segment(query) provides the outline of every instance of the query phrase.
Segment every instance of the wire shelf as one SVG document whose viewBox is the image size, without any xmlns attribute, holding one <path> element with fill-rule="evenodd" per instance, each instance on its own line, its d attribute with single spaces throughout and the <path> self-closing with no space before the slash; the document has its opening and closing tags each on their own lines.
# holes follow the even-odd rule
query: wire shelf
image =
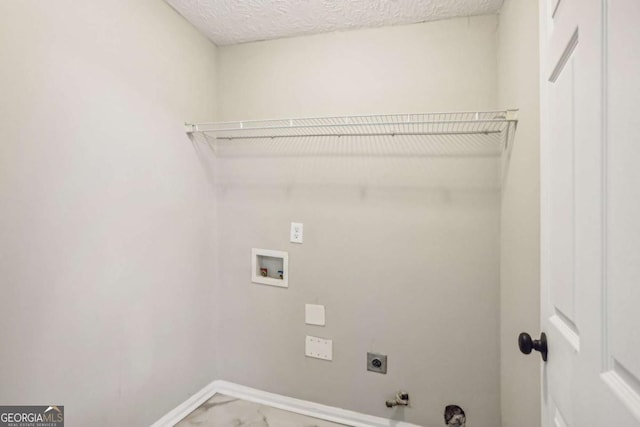
<svg viewBox="0 0 640 427">
<path fill-rule="evenodd" d="M 464 140 L 466 145 L 477 136 L 484 141 L 489 141 L 491 146 L 499 152 L 506 148 L 510 139 L 513 135 L 517 122 L 517 110 L 501 110 L 503 111 L 470 112 L 426 113 L 305 118 L 186 124 L 186 132 L 192 135 L 202 134 L 220 144 L 236 141 L 257 142 L 264 140 L 297 138 L 301 140 L 308 141 L 319 138 L 343 138 L 350 140 L 366 137 L 390 137 L 399 141 L 410 139 L 433 143 L 434 138 L 439 144 L 446 143 L 446 139 Z"/>
</svg>

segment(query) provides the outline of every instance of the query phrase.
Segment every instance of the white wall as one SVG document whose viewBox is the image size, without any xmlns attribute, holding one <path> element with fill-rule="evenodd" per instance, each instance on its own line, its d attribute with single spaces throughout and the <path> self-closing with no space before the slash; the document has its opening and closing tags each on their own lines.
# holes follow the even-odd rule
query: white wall
<svg viewBox="0 0 640 427">
<path fill-rule="evenodd" d="M 433 22 L 424 24 L 332 33 L 245 44 L 220 48 L 219 102 L 220 120 L 320 115 L 448 111 L 486 109 L 496 108 L 496 53 L 495 49 L 497 22 L 495 15 Z"/>
<path fill-rule="evenodd" d="M 180 125 L 185 119 L 210 120 L 215 114 L 215 48 L 162 1 L 1 1 L 0 5 L 0 278 L 2 294 L 0 301 L 0 403 L 5 404 L 65 404 L 68 426 L 148 425 L 216 376 L 212 318 L 214 262 L 212 190 L 196 153 Z"/>
<path fill-rule="evenodd" d="M 443 406 L 455 402 L 466 408 L 470 426 L 479 427 L 499 426 L 499 166 L 496 158 L 432 157 L 421 155 L 421 149 L 386 141 L 328 143 L 315 141 L 275 141 L 243 151 L 240 144 L 219 151 L 215 162 L 220 254 L 220 291 L 219 370 L 222 378 L 262 389 L 381 416 L 407 420 L 429 426 L 442 425 Z M 222 120 L 344 114 L 489 109 L 496 107 L 496 16 L 485 16 L 406 26 L 303 37 L 220 48 L 218 67 L 219 113 Z M 254 247 L 290 251 L 289 290 L 250 284 L 250 249 Z M 306 334 L 334 339 L 334 361 L 328 362 L 304 358 L 304 339 Z M 323 328 L 304 325 L 304 303 L 326 304 L 328 325 Z M 366 372 L 366 351 L 378 351 L 389 355 L 389 373 L 385 376 Z M 412 397 L 412 408 L 389 410 L 383 404 L 400 389 L 406 389 Z M 301 246 L 288 243 L 289 222 L 304 222 L 306 240 Z M 355 147 L 356 156 L 348 153 L 344 146 Z M 381 150 L 395 155 L 378 156 Z"/>
<path fill-rule="evenodd" d="M 503 427 L 540 427 L 540 358 L 536 355 L 524 356 L 518 350 L 517 339 L 519 332 L 528 332 L 534 335 L 539 335 L 539 277 L 539 90 L 538 17 L 538 2 L 527 0 L 506 0 L 500 13 L 498 48 L 499 104 L 505 107 L 520 107 L 520 118 L 511 156 L 508 173 L 503 183 L 501 226 L 501 296 L 500 300 L 501 316 L 501 402 Z"/>
</svg>

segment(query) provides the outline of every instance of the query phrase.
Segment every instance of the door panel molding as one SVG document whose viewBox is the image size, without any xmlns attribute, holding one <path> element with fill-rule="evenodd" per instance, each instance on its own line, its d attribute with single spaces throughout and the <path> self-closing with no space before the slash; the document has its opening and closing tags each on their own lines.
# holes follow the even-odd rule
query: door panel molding
<svg viewBox="0 0 640 427">
<path fill-rule="evenodd" d="M 611 363 L 612 369 L 602 374 L 601 377 L 615 395 L 629 411 L 633 414 L 636 419 L 640 420 L 640 380 L 614 359 L 612 358 Z"/>
<path fill-rule="evenodd" d="M 555 83 L 569 60 L 573 55 L 573 53 L 578 44 L 579 40 L 579 27 L 576 27 L 571 37 L 565 47 L 562 53 L 556 63 L 548 79 L 550 83 Z"/>
<path fill-rule="evenodd" d="M 608 290 L 608 230 L 607 226 L 608 220 L 608 122 L 608 12 L 608 0 L 602 0 L 601 5 L 602 10 L 601 19 L 601 33 L 602 47 L 601 45 L 602 66 L 601 98 L 603 104 L 601 122 L 601 130 L 602 152 L 601 156 L 602 180 L 602 210 L 601 214 L 602 222 L 602 244 L 601 261 L 603 266 L 601 284 L 602 306 L 602 358 L 601 362 L 602 366 L 602 372 L 605 373 L 612 369 L 609 345 L 609 312 L 608 307 L 609 303 Z"/>
<path fill-rule="evenodd" d="M 553 421 L 554 421 L 554 425 L 557 427 L 569 427 L 564 418 L 557 408 L 556 409 Z"/>
<path fill-rule="evenodd" d="M 640 123 L 635 117 L 636 113 L 628 110 L 640 97 L 640 84 L 636 81 L 640 63 L 636 53 L 640 40 L 635 24 L 640 15 L 640 6 L 633 0 L 622 0 L 615 2 L 601 0 L 602 74 L 602 182 L 602 257 L 603 269 L 601 285 L 602 305 L 602 371 L 601 378 L 615 397 L 633 416 L 636 420 L 640 422 L 640 365 L 637 360 L 639 342 L 634 327 L 640 318 L 634 303 L 640 296 L 635 284 L 640 273 L 637 263 L 637 255 L 640 251 L 640 225 L 637 220 L 640 210 L 640 204 L 636 200 L 638 193 L 633 184 L 640 176 L 635 165 L 629 162 L 640 152 L 635 144 Z"/>
<path fill-rule="evenodd" d="M 552 324 L 571 346 L 576 352 L 580 352 L 580 337 L 578 332 L 577 327 L 572 321 L 558 310 L 556 308 L 556 312 L 549 320 L 551 324 Z"/>
</svg>

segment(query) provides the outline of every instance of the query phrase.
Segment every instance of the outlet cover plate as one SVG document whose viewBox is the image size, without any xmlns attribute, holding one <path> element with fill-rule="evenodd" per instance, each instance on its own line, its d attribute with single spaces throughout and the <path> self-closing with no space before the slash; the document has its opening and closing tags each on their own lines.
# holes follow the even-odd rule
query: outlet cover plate
<svg viewBox="0 0 640 427">
<path fill-rule="evenodd" d="M 291 224 L 290 237 L 290 242 L 293 243 L 297 243 L 302 244 L 303 242 L 303 223 L 296 223 L 292 222 Z"/>
<path fill-rule="evenodd" d="M 368 352 L 367 355 L 367 370 L 378 373 L 385 374 L 387 373 L 387 355 L 380 354 Z"/>
<path fill-rule="evenodd" d="M 332 340 L 311 336 L 306 336 L 305 349 L 305 356 L 315 358 L 326 360 L 332 360 Z"/>
</svg>

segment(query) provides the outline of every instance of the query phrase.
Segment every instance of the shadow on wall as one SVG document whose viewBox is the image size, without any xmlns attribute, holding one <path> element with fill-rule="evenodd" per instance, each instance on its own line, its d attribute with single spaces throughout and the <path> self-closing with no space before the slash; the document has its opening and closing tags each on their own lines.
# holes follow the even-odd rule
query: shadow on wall
<svg viewBox="0 0 640 427">
<path fill-rule="evenodd" d="M 353 200 L 362 200 L 383 197 L 394 203 L 406 203 L 449 204 L 456 201 L 477 204 L 500 191 L 499 172 L 499 157 L 492 142 L 488 143 L 458 140 L 456 144 L 445 144 L 434 138 L 424 145 L 412 138 L 375 138 L 365 141 L 354 138 L 343 137 L 338 141 L 310 141 L 297 139 L 284 141 L 233 141 L 215 146 L 216 163 L 215 174 L 219 195 L 223 197 L 228 191 L 251 191 L 259 199 L 277 192 L 286 199 L 297 189 L 311 192 L 320 200 L 334 201 L 343 197 Z"/>
<path fill-rule="evenodd" d="M 500 190 L 500 158 L 499 137 L 495 135 L 459 135 L 424 138 L 417 136 L 374 137 L 362 138 L 350 136 L 319 138 L 307 137 L 219 140 L 198 133 L 190 135 L 191 141 L 210 182 L 217 187 L 220 197 L 232 190 L 256 191 L 256 197 L 280 192 L 286 197 L 296 188 L 316 192 L 318 197 L 328 196 L 334 200 L 343 191 L 362 200 L 376 193 L 387 193 L 400 199 L 413 199 L 419 194 L 431 203 L 450 203 L 454 196 L 476 201 L 489 194 L 497 194 Z"/>
</svg>

